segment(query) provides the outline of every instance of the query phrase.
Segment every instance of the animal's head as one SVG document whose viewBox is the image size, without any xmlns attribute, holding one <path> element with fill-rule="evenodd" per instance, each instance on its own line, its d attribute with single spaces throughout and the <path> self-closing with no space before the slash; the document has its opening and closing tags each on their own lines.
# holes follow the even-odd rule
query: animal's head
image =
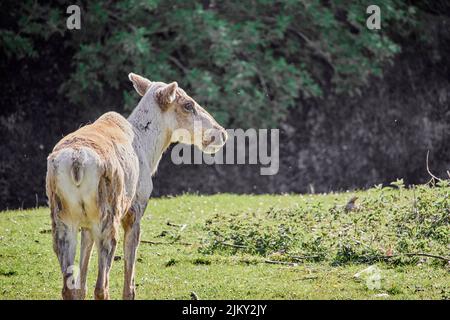
<svg viewBox="0 0 450 320">
<path fill-rule="evenodd" d="M 178 85 L 176 81 L 169 84 L 161 82 L 154 82 L 136 74 L 130 73 L 129 78 L 132 82 L 134 87 L 139 94 L 147 99 L 151 99 L 157 106 L 161 112 L 165 128 L 170 131 L 171 137 L 171 142 L 179 142 L 187 144 L 194 144 L 201 150 L 206 153 L 215 153 L 224 145 L 227 139 L 227 134 L 224 128 L 218 124 L 212 116 L 182 89 Z"/>
</svg>

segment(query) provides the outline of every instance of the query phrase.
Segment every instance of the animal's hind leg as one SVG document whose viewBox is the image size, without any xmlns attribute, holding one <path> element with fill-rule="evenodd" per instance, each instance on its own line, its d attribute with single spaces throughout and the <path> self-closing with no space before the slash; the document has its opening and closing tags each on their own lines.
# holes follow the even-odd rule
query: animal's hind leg
<svg viewBox="0 0 450 320">
<path fill-rule="evenodd" d="M 53 220 L 53 242 L 54 250 L 58 258 L 63 276 L 63 284 L 62 295 L 63 299 L 79 299 L 79 288 L 78 267 L 74 265 L 76 251 L 78 226 L 75 226 L 66 224 L 57 217 Z"/>
<path fill-rule="evenodd" d="M 94 242 L 92 235 L 91 230 L 82 227 L 81 236 L 80 262 L 80 298 L 83 299 L 85 298 L 87 291 L 87 275 L 89 263 Z"/>
<path fill-rule="evenodd" d="M 117 241 L 117 225 L 114 221 L 110 221 L 103 225 L 101 235 L 98 239 L 95 239 L 96 244 L 98 253 L 98 273 L 96 285 L 94 294 L 96 300 L 109 300 L 109 274 L 113 259 L 116 247 Z"/>
</svg>

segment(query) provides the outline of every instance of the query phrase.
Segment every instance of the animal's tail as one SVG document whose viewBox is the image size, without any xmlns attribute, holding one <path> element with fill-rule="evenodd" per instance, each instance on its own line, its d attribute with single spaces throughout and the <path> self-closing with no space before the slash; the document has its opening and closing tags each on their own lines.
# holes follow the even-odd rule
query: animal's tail
<svg viewBox="0 0 450 320">
<path fill-rule="evenodd" d="M 78 187 L 80 186 L 83 180 L 84 174 L 84 167 L 83 163 L 85 159 L 86 156 L 82 149 L 80 150 L 74 150 L 73 153 L 72 158 L 73 160 L 72 165 L 70 170 L 70 174 L 74 184 Z"/>
</svg>

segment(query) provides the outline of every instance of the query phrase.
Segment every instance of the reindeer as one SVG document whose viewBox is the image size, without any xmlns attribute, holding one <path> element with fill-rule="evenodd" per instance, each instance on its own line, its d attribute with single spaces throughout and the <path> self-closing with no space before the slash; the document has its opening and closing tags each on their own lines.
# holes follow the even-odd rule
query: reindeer
<svg viewBox="0 0 450 320">
<path fill-rule="evenodd" d="M 96 299 L 109 299 L 109 274 L 117 244 L 119 224 L 124 228 L 124 278 L 123 299 L 135 299 L 135 285 L 134 281 L 136 253 L 140 239 L 140 223 L 153 188 L 152 179 L 162 155 L 171 143 L 179 142 L 197 145 L 204 153 L 214 153 L 223 146 L 227 138 L 226 132 L 213 118 L 210 114 L 173 82 L 169 84 L 161 82 L 153 82 L 141 76 L 130 73 L 129 78 L 138 94 L 142 96 L 138 105 L 127 119 L 115 112 L 108 112 L 91 124 L 87 125 L 68 135 L 58 142 L 49 156 L 47 166 L 46 188 L 51 212 L 53 243 L 53 248 L 59 261 L 63 277 L 62 299 L 84 299 L 87 291 L 87 270 L 94 242 L 98 253 L 98 274 L 94 294 Z M 72 272 L 77 246 L 77 234 L 81 228 L 81 237 L 79 282 L 74 285 Z"/>
</svg>

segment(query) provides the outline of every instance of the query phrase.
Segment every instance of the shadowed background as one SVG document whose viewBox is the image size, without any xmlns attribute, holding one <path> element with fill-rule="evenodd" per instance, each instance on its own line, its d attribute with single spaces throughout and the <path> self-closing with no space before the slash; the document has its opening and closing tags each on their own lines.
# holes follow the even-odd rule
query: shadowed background
<svg viewBox="0 0 450 320">
<path fill-rule="evenodd" d="M 426 182 L 429 178 L 426 169 L 426 152 L 430 149 L 430 167 L 437 176 L 446 177 L 450 156 L 450 6 L 447 1 L 378 1 L 381 11 L 381 30 L 368 30 L 366 8 L 374 1 L 206 1 L 123 1 L 22 1 L 3 1 L 0 5 L 0 67 L 1 71 L 0 144 L 0 209 L 46 205 L 45 188 L 46 157 L 60 138 L 110 109 L 128 115 L 139 99 L 126 76 L 131 71 L 165 82 L 176 81 L 226 128 L 280 128 L 280 170 L 276 176 L 259 176 L 259 165 L 172 165 L 169 151 L 165 154 L 155 178 L 153 195 L 158 196 L 188 192 L 212 193 L 221 192 L 249 193 L 316 192 L 362 188 L 403 178 L 407 184 Z M 81 8 L 81 30 L 66 30 L 66 7 L 77 3 Z"/>
</svg>

